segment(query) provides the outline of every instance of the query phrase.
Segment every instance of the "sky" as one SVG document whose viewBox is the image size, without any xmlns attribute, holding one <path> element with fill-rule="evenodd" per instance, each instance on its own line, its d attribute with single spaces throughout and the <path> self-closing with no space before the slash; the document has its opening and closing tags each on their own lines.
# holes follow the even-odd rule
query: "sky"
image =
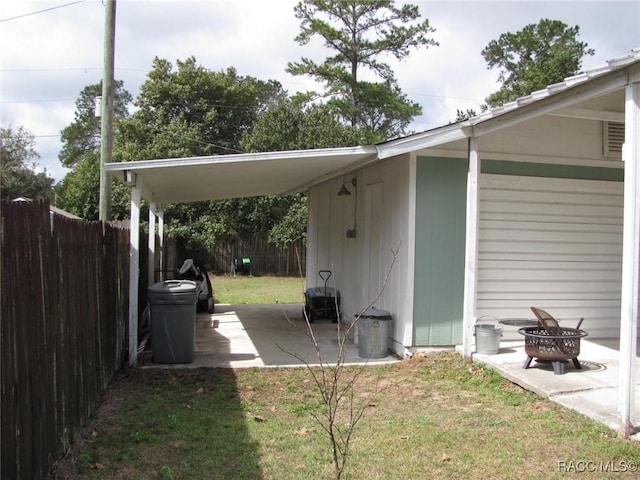
<svg viewBox="0 0 640 480">
<path fill-rule="evenodd" d="M 498 71 L 488 69 L 480 51 L 504 32 L 515 32 L 544 18 L 563 21 L 569 26 L 580 26 L 579 39 L 595 50 L 596 55 L 583 59 L 583 70 L 599 67 L 640 47 L 640 0 L 488 1 L 473 0 L 421 1 L 407 2 L 418 6 L 423 18 L 427 18 L 435 31 L 431 36 L 440 45 L 414 51 L 407 60 L 399 62 L 392 58 L 382 59 L 392 66 L 400 86 L 409 99 L 420 104 L 424 113 L 411 124 L 411 131 L 418 132 L 444 125 L 455 119 L 457 109 L 479 108 L 487 96 L 498 89 Z M 193 56 L 199 64 L 215 72 L 234 67 L 240 76 L 252 76 L 262 80 L 278 80 L 290 94 L 318 87 L 306 77 L 294 77 L 285 72 L 287 63 L 305 56 L 321 62 L 329 53 L 319 40 L 300 47 L 294 40 L 300 25 L 294 14 L 295 0 L 117 0 L 115 50 L 115 76 L 135 98 L 150 69 L 155 56 L 172 62 Z M 57 182 L 68 172 L 58 161 L 61 130 L 74 121 L 75 102 L 85 86 L 99 82 L 102 77 L 105 8 L 102 0 L 1 0 L 0 5 L 0 123 L 3 127 L 24 128 L 34 135 L 40 164 Z"/>
</svg>

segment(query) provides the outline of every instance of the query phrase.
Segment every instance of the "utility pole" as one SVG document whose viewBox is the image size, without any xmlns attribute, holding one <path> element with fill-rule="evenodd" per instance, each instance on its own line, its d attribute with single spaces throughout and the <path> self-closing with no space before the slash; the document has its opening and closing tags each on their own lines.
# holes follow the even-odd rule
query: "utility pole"
<svg viewBox="0 0 640 480">
<path fill-rule="evenodd" d="M 103 70 L 102 93 L 101 138 L 100 156 L 101 160 L 100 177 L 99 208 L 99 220 L 108 221 L 111 215 L 111 179 L 105 170 L 104 165 L 111 162 L 113 145 L 113 115 L 114 91 L 115 24 L 116 12 L 116 0 L 106 0 L 105 8 L 104 57 Z"/>
</svg>

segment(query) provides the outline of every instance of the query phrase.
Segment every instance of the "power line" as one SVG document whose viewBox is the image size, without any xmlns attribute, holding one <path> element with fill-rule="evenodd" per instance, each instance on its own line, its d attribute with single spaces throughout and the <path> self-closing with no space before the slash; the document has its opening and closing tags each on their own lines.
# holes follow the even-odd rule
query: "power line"
<svg viewBox="0 0 640 480">
<path fill-rule="evenodd" d="M 0 72 L 7 73 L 17 73 L 32 72 L 43 72 L 66 71 L 83 71 L 87 72 L 90 70 L 101 70 L 101 67 L 71 67 L 65 68 L 61 67 L 59 68 L 33 68 L 11 69 L 0 69 Z"/>
<path fill-rule="evenodd" d="M 0 23 L 3 22 L 14 20 L 50 11 L 70 6 L 77 4 L 86 2 L 88 0 L 80 0 L 66 4 L 53 7 L 33 12 L 12 17 L 3 19 L 0 19 Z"/>
<path fill-rule="evenodd" d="M 18 100 L 14 100 L 0 101 L 0 105 L 5 104 L 15 104 L 50 103 L 68 103 L 75 102 L 76 99 L 68 98 L 63 99 L 38 99 Z"/>
</svg>

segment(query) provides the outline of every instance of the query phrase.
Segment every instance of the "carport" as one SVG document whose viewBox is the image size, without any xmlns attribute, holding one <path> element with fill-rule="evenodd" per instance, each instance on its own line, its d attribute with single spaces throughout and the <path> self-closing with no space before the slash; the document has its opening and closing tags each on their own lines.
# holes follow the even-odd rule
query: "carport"
<svg viewBox="0 0 640 480">
<path fill-rule="evenodd" d="M 149 203 L 149 264 L 153 265 L 156 254 L 162 258 L 163 221 L 163 205 L 169 203 L 179 203 L 276 194 L 288 194 L 307 189 L 314 184 L 340 175 L 346 171 L 363 166 L 377 159 L 377 148 L 372 146 L 359 147 L 225 155 L 170 159 L 158 159 L 106 164 L 105 169 L 132 189 L 131 210 L 129 320 L 129 365 L 137 365 L 138 327 L 138 294 L 140 210 L 142 198 Z M 155 251 L 155 232 L 160 238 L 160 251 Z M 154 283 L 153 272 L 150 268 L 148 284 Z"/>
<path fill-rule="evenodd" d="M 477 317 L 478 268 L 479 195 L 483 149 L 480 141 L 492 134 L 545 116 L 624 123 L 622 158 L 624 162 L 624 211 L 620 324 L 620 357 L 618 404 L 621 436 L 628 437 L 631 429 L 631 407 L 634 403 L 636 369 L 635 362 L 638 309 L 640 222 L 640 124 L 640 52 L 611 62 L 602 69 L 577 76 L 471 120 L 373 146 L 334 149 L 213 156 L 208 157 L 155 160 L 108 164 L 105 168 L 132 188 L 131 215 L 131 279 L 130 312 L 137 312 L 137 293 L 140 201 L 145 198 L 150 204 L 149 224 L 151 232 L 155 232 L 156 224 L 162 237 L 162 205 L 169 202 L 183 202 L 271 194 L 285 194 L 325 184 L 331 189 L 330 180 L 341 181 L 340 177 L 386 159 L 401 160 L 404 154 L 410 166 L 408 176 L 415 175 L 415 156 L 430 149 L 440 153 L 450 143 L 459 147 L 455 153 L 468 161 L 466 184 L 466 221 L 464 229 L 464 309 L 462 351 L 466 358 L 471 356 L 473 340 L 473 327 Z M 130 313 L 130 363 L 136 364 L 137 314 Z M 407 240 L 410 260 L 417 254 L 415 235 Z M 545 150 L 550 145 L 538 143 L 535 148 L 551 159 L 559 153 Z M 405 185 L 414 196 L 415 182 L 407 181 Z M 413 322 L 413 311 L 406 314 L 406 322 Z M 407 202 L 404 206 L 411 212 L 416 206 Z M 527 130 L 520 132 L 521 138 L 527 139 Z"/>
</svg>

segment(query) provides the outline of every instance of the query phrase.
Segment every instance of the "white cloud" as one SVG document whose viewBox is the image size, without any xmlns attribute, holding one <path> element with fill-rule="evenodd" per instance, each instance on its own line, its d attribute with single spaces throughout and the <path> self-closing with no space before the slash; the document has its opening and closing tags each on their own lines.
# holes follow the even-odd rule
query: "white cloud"
<svg viewBox="0 0 640 480">
<path fill-rule="evenodd" d="M 417 131 L 435 127 L 454 120 L 456 109 L 478 108 L 486 96 L 497 89 L 497 72 L 488 70 L 480 53 L 489 41 L 508 31 L 516 31 L 543 18 L 559 19 L 571 26 L 580 25 L 580 38 L 596 50 L 597 56 L 585 59 L 584 68 L 595 68 L 611 58 L 627 54 L 632 48 L 640 47 L 640 1 L 444 1 L 418 0 L 414 2 L 436 30 L 433 36 L 441 45 L 413 53 L 407 62 L 391 62 L 401 87 L 408 97 L 423 106 L 423 115 L 415 121 L 413 129 Z M 286 63 L 306 56 L 320 60 L 327 54 L 319 41 L 301 47 L 293 40 L 300 28 L 293 9 L 298 0 L 118 0 L 116 18 L 116 76 L 135 97 L 150 68 L 153 58 L 157 56 L 173 62 L 194 56 L 200 64 L 215 71 L 234 66 L 240 75 L 279 80 L 290 93 L 314 87 L 309 79 L 285 74 Z M 59 180 L 66 173 L 56 160 L 61 143 L 48 135 L 56 135 L 73 120 L 76 99 L 85 86 L 98 82 L 101 77 L 104 22 L 103 0 L 87 0 L 82 3 L 0 23 L 1 66 L 0 70 L 1 120 L 4 125 L 23 126 L 36 135 L 43 165 Z M 0 5 L 0 20 L 65 4 L 65 1 L 4 0 Z"/>
</svg>

